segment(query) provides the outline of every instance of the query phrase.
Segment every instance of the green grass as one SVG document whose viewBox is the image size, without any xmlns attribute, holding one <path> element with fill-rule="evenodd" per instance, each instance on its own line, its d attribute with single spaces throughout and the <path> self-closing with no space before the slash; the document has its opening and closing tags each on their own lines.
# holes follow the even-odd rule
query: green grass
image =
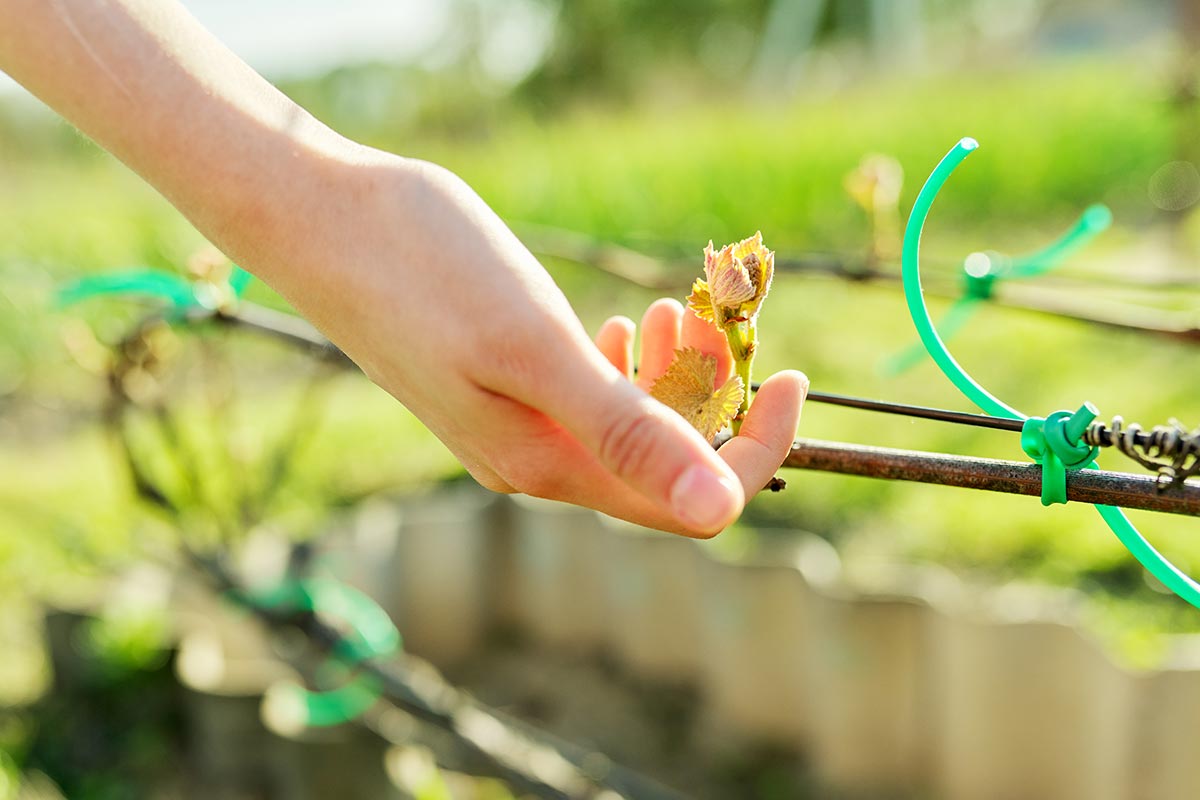
<svg viewBox="0 0 1200 800">
<path fill-rule="evenodd" d="M 878 85 L 784 105 L 754 98 L 625 113 L 576 112 L 552 122 L 517 121 L 483 142 L 373 142 L 446 164 L 464 176 L 506 219 L 585 231 L 601 238 L 697 256 L 710 237 L 720 243 L 760 229 L 781 255 L 808 249 L 862 253 L 867 228 L 841 192 L 842 176 L 868 151 L 898 156 L 908 172 L 905 208 L 933 163 L 963 134 L 983 143 L 940 198 L 928 231 L 927 250 L 949 263 L 973 249 L 1025 250 L 1060 232 L 1086 204 L 1102 199 L 1116 211 L 1118 226 L 1093 253 L 1139 241 L 1158 219 L 1145 194 L 1149 174 L 1172 157 L 1173 127 L 1157 76 L 1129 61 L 1045 64 L 1036 72 L 992 72 Z M 1200 616 L 1152 589 L 1093 511 L 1085 507 L 1042 508 L 1034 499 L 813 474 L 793 474 L 787 492 L 754 501 L 748 523 L 812 528 L 854 554 L 940 563 L 989 581 L 1021 577 L 1082 586 L 1096 593 L 1099 623 L 1111 640 L 1147 652 L 1156 631 L 1197 629 Z M 97 409 L 96 383 L 70 363 L 55 339 L 62 317 L 42 312 L 55 284 L 78 272 L 140 265 L 173 268 L 200 244 L 200 238 L 159 196 L 108 158 L 87 157 L 58 162 L 7 163 L 0 183 L 0 337 L 0 389 L 20 404 L 57 403 L 77 417 Z M 1145 424 L 1200 417 L 1189 377 L 1200 373 L 1200 350 L 999 307 L 986 307 L 952 346 L 957 356 L 991 391 L 1029 413 L 1041 414 L 1087 401 Z M 92 424 L 74 422 L 44 436 L 0 432 L 0 585 L 44 592 L 106 562 L 138 553 L 140 527 L 106 444 Z M 895 288 L 780 276 L 763 312 L 760 376 L 781 368 L 803 368 L 818 389 L 967 409 L 967 405 L 928 363 L 897 378 L 883 378 L 878 365 L 912 340 L 911 325 Z M 413 418 L 362 380 L 338 380 L 322 429 L 297 466 L 291 518 L 301 527 L 318 527 L 322 503 L 358 488 L 427 481 L 458 472 L 448 454 Z M 807 437 L 1023 459 L 1016 437 L 809 405 L 800 432 Z M 639 315 L 654 295 L 579 265 L 552 262 L 548 266 L 592 331 L 609 314 Z M 1185 568 L 1200 572 L 1200 542 L 1191 519 L 1141 514 L 1147 534 Z M 273 410 L 295 387 L 257 389 L 242 424 L 248 432 L 278 419 Z M 109 303 L 80 310 L 106 339 L 115 339 L 135 314 L 126 306 Z M 1125 469 L 1120 457 L 1108 456 L 1102 464 Z"/>
<path fill-rule="evenodd" d="M 1146 180 L 1172 153 L 1172 126 L 1163 92 L 1153 75 L 1120 60 L 1114 63 L 1047 64 L 1041 69 L 877 83 L 827 98 L 780 104 L 757 98 L 714 102 L 708 107 L 640 111 L 633 114 L 578 115 L 550 124 L 525 123 L 477 145 L 379 142 L 441 162 L 457 170 L 508 218 L 584 230 L 614 241 L 666 240 L 691 253 L 710 238 L 728 241 L 760 227 L 780 249 L 854 249 L 866 231 L 856 210 L 843 200 L 841 179 L 868 152 L 888 152 L 907 169 L 906 206 L 937 159 L 963 135 L 977 138 L 983 147 L 946 191 L 932 225 L 933 233 L 983 237 L 975 246 L 1036 244 L 1046 230 L 1065 225 L 1085 205 L 1102 200 L 1111 204 L 1122 222 L 1141 222 L 1153 213 L 1146 197 Z"/>
</svg>

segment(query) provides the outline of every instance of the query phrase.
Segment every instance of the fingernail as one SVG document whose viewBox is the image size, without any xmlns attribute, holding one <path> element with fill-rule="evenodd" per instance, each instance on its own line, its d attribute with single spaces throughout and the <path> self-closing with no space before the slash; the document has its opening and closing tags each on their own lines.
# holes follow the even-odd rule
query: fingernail
<svg viewBox="0 0 1200 800">
<path fill-rule="evenodd" d="M 736 488 L 729 479 L 718 475 L 711 470 L 698 465 L 693 465 L 686 469 L 673 485 L 670 494 L 672 509 L 678 519 L 687 525 L 701 531 L 712 532 L 723 526 L 737 513 L 739 500 Z"/>
</svg>

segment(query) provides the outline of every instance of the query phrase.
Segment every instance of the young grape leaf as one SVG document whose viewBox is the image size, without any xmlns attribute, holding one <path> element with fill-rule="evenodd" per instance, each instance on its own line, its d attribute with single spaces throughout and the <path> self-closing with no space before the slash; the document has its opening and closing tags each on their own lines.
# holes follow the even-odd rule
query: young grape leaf
<svg viewBox="0 0 1200 800">
<path fill-rule="evenodd" d="M 717 361 L 715 356 L 707 355 L 695 348 L 677 349 L 673 361 L 665 373 L 654 382 L 650 390 L 651 396 L 676 411 L 698 430 L 709 441 L 732 420 L 742 401 L 745 389 L 740 378 L 735 375 L 720 388 L 714 391 Z"/>
</svg>

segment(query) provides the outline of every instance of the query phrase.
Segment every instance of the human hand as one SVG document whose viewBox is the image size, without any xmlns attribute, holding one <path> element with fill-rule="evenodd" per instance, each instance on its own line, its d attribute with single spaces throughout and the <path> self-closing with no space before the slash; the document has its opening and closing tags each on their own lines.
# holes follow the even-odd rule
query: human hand
<svg viewBox="0 0 1200 800">
<path fill-rule="evenodd" d="M 419 417 L 485 487 L 502 492 L 520 492 L 574 503 L 652 527 L 698 536 L 714 535 L 739 515 L 746 497 L 762 487 L 782 462 L 794 435 L 806 382 L 799 373 L 781 373 L 764 387 L 742 434 L 718 452 L 680 417 L 645 394 L 646 381 L 663 370 L 682 334 L 706 351 L 723 353 L 719 372 L 729 374 L 729 353 L 720 333 L 698 320 L 685 323 L 678 303 L 657 303 L 647 315 L 642 371 L 637 384 L 629 380 L 631 322 L 606 323 L 600 349 L 592 343 L 554 282 L 493 212 L 461 181 L 440 168 L 371 151 L 356 158 L 347 176 L 325 184 L 325 217 L 298 227 L 292 252 L 270 256 L 287 259 L 287 270 L 267 268 L 263 274 L 377 381 Z"/>
<path fill-rule="evenodd" d="M 716 365 L 712 390 L 725 385 L 734 372 L 734 362 L 727 338 L 717 327 L 700 318 L 673 299 L 662 298 L 651 305 L 643 317 L 640 365 L 635 365 L 633 355 L 635 324 L 624 316 L 614 316 L 605 321 L 595 339 L 597 345 L 614 366 L 647 392 L 673 363 L 678 350 L 691 348 L 714 358 Z M 789 370 L 774 375 L 764 382 L 748 412 L 740 433 L 722 444 L 718 451 L 740 476 L 747 499 L 764 487 L 789 452 L 799 419 L 800 408 L 808 388 L 808 378 L 800 372 Z"/>
</svg>

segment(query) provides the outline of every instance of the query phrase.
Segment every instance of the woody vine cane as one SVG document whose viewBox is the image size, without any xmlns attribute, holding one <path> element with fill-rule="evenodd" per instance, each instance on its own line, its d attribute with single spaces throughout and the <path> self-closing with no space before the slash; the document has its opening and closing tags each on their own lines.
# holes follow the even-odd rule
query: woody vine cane
<svg viewBox="0 0 1200 800">
<path fill-rule="evenodd" d="M 1096 449 L 1083 443 L 1083 434 L 1096 415 L 1095 408 L 1086 403 L 1077 412 L 1057 412 L 1045 419 L 1028 417 L 993 395 L 971 377 L 949 352 L 933 324 L 923 295 L 920 274 L 920 242 L 924 224 L 935 197 L 951 174 L 979 145 L 973 138 L 963 138 L 947 153 L 935 168 L 918 195 L 906 226 L 902 254 L 903 285 L 907 306 L 923 345 L 943 373 L 958 390 L 988 415 L 1026 421 L 1022 436 L 1023 449 L 1043 465 L 1043 483 L 1065 480 L 1065 470 L 1093 468 Z M 1149 572 L 1172 591 L 1200 609 L 1200 585 L 1160 554 L 1138 531 L 1119 507 L 1096 505 L 1098 512 L 1120 541 Z M 1043 501 L 1048 494 L 1043 488 Z"/>
</svg>

